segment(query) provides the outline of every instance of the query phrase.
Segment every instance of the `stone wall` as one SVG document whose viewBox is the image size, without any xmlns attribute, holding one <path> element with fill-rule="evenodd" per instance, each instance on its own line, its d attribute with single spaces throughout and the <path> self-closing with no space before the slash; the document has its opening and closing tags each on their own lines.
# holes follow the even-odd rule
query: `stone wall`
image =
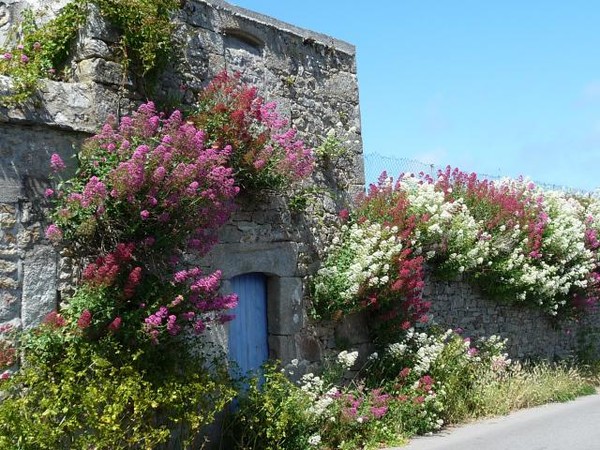
<svg viewBox="0 0 600 450">
<path fill-rule="evenodd" d="M 424 292 L 424 299 L 432 303 L 430 312 L 434 321 L 444 327 L 464 330 L 464 335 L 475 338 L 493 335 L 498 335 L 508 339 L 507 349 L 510 356 L 517 359 L 542 358 L 551 360 L 570 358 L 581 352 L 590 352 L 590 356 L 600 356 L 600 341 L 597 337 L 600 326 L 600 311 L 591 311 L 582 321 L 568 320 L 559 321 L 534 308 L 516 305 L 509 305 L 488 299 L 475 287 L 463 280 L 447 281 L 439 281 L 430 277 L 427 281 Z"/>
<path fill-rule="evenodd" d="M 311 362 L 321 357 L 313 329 L 307 323 L 304 310 L 306 276 L 314 270 L 334 216 L 364 185 L 359 106 L 354 47 L 347 43 L 257 14 L 217 0 L 185 1 L 176 16 L 177 63 L 166 70 L 156 89 L 155 97 L 171 104 L 189 104 L 214 75 L 224 69 L 241 72 L 243 80 L 259 87 L 262 95 L 278 102 L 279 110 L 310 146 L 318 146 L 332 128 L 346 149 L 346 154 L 337 160 L 322 163 L 308 184 L 314 186 L 304 213 L 288 209 L 289 197 L 240 198 L 240 207 L 230 223 L 222 230 L 221 242 L 202 264 L 223 270 L 226 290 L 230 277 L 249 272 L 262 272 L 268 275 L 269 305 L 269 342 L 272 355 L 283 359 L 304 358 Z M 12 321 L 15 325 L 29 327 L 36 324 L 68 294 L 73 270 L 66 259 L 59 257 L 43 236 L 46 206 L 42 193 L 49 184 L 49 156 L 55 152 L 72 163 L 73 147 L 98 130 L 109 115 L 121 116 L 132 111 L 144 98 L 142 86 L 136 84 L 136 77 L 126 73 L 109 49 L 118 39 L 118 33 L 91 7 L 89 19 L 79 33 L 64 82 L 44 81 L 32 100 L 18 107 L 0 109 L 0 322 Z M 30 7 L 43 13 L 46 21 L 66 2 L 61 0 L 0 1 L 0 47 L 8 40 L 10 27 L 24 7 Z M 0 95 L 11 91 L 11 79 L 0 76 Z"/>
<path fill-rule="evenodd" d="M 54 250 L 44 238 L 44 207 L 43 192 L 48 183 L 47 174 L 48 170 L 47 165 L 51 153 L 56 152 L 67 158 L 72 154 L 72 145 L 79 141 L 82 135 L 36 125 L 15 124 L 0 122 L 0 323 L 9 322 L 16 326 L 31 327 L 55 307 L 57 300 L 57 269 L 58 259 Z"/>
<path fill-rule="evenodd" d="M 508 305 L 488 298 L 475 286 L 462 279 L 441 281 L 428 274 L 423 293 L 423 300 L 432 304 L 429 313 L 431 319 L 429 323 L 437 326 L 442 330 L 451 329 L 459 331 L 464 337 L 474 339 L 496 335 L 507 339 L 507 352 L 512 359 L 529 360 L 543 359 L 551 361 L 575 358 L 594 359 L 600 358 L 600 309 L 588 311 L 580 320 L 568 319 L 558 320 L 537 309 L 521 305 Z M 370 340 L 368 314 L 360 313 L 345 317 L 336 322 L 323 322 L 315 328 L 322 354 L 341 349 L 358 350 L 362 362 L 374 349 Z"/>
</svg>

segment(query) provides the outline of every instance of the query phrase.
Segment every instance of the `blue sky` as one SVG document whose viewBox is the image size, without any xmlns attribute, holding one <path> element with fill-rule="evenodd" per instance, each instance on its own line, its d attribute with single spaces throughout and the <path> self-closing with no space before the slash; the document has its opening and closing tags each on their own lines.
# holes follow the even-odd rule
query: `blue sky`
<svg viewBox="0 0 600 450">
<path fill-rule="evenodd" d="M 364 151 L 392 157 L 415 159 L 429 164 L 446 165 L 497 176 L 527 176 L 536 181 L 590 190 L 600 187 L 600 2 L 589 0 L 507 0 L 497 1 L 465 0 L 386 0 L 374 1 L 320 0 L 287 1 L 283 0 L 230 0 L 233 4 L 347 41 L 356 46 Z"/>
</svg>

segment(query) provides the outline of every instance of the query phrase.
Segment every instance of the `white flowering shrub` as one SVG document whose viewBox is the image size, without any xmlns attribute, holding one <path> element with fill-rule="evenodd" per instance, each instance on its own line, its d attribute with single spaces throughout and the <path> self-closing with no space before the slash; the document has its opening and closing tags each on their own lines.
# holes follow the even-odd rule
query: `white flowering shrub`
<svg viewBox="0 0 600 450">
<path fill-rule="evenodd" d="M 315 317 L 324 318 L 331 318 L 335 313 L 340 312 L 348 313 L 360 310 L 363 305 L 357 300 L 368 290 L 375 290 L 386 285 L 390 279 L 390 271 L 394 263 L 394 259 L 402 249 L 402 245 L 396 235 L 399 229 L 393 227 L 388 227 L 378 223 L 365 222 L 360 224 L 343 225 L 340 230 L 340 234 L 334 238 L 328 250 L 328 256 L 323 265 L 314 278 L 312 302 Z"/>
<path fill-rule="evenodd" d="M 426 330 L 408 329 L 398 341 L 387 345 L 380 355 L 369 358 L 367 376 L 371 383 L 378 383 L 387 386 L 392 385 L 398 394 L 419 405 L 419 420 L 413 424 L 416 433 L 438 429 L 446 421 L 452 422 L 461 417 L 469 417 L 470 409 L 475 410 L 479 407 L 477 395 L 473 395 L 479 383 L 500 380 L 512 364 L 505 351 L 506 341 L 496 336 L 480 339 L 473 343 L 470 338 L 464 338 L 456 331 L 450 330 L 440 332 L 431 327 Z"/>
<path fill-rule="evenodd" d="M 417 253 L 423 253 L 427 261 L 439 261 L 441 270 L 453 273 L 462 272 L 472 269 L 483 263 L 490 253 L 489 239 L 482 237 L 480 224 L 474 219 L 468 208 L 460 198 L 452 202 L 447 201 L 443 192 L 436 189 L 434 184 L 426 183 L 414 176 L 402 176 L 400 187 L 408 193 L 408 201 L 407 214 L 420 218 L 414 234 L 413 244 Z"/>
<path fill-rule="evenodd" d="M 343 226 L 328 251 L 326 260 L 314 280 L 314 304 L 317 317 L 330 317 L 338 312 L 348 313 L 374 305 L 378 308 L 394 302 L 401 305 L 404 297 L 409 307 L 397 318 L 411 326 L 423 319 L 428 307 L 419 298 L 424 283 L 422 265 L 426 262 L 438 276 L 454 278 L 461 274 L 478 283 L 489 296 L 504 301 L 535 306 L 554 316 L 581 314 L 584 306 L 595 305 L 600 297 L 600 199 L 538 189 L 531 183 L 521 179 L 496 181 L 480 180 L 476 175 L 448 169 L 435 180 L 424 176 L 402 175 L 395 185 L 389 177 L 382 177 L 379 186 L 371 186 L 368 194 L 360 200 L 351 222 Z M 411 315 L 410 308 L 418 312 Z"/>
</svg>

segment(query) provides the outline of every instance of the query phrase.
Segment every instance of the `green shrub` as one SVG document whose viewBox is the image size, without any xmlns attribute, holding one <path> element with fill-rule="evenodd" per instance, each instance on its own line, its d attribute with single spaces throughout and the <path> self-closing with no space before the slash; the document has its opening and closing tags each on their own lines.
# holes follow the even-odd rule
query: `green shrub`
<svg viewBox="0 0 600 450">
<path fill-rule="evenodd" d="M 24 102 L 30 97 L 42 78 L 61 78 L 61 72 L 69 56 L 78 31 L 84 23 L 89 12 L 88 5 L 97 5 L 101 15 L 117 28 L 121 35 L 116 54 L 121 64 L 141 80 L 153 79 L 174 55 L 172 36 L 174 24 L 170 16 L 179 6 L 179 2 L 175 0 L 74 0 L 64 6 L 54 19 L 41 24 L 34 11 L 26 10 L 21 19 L 13 25 L 13 47 L 0 50 L 0 74 L 12 76 L 12 94 L 3 96 L 0 100 L 0 105 L 7 106 Z"/>
<path fill-rule="evenodd" d="M 307 448 L 310 430 L 315 427 L 308 411 L 310 404 L 310 398 L 292 382 L 273 364 L 265 365 L 263 378 L 255 377 L 248 381 L 247 390 L 239 396 L 237 411 L 231 416 L 229 425 L 231 442 L 231 446 L 238 449 L 291 450 L 299 450 Z"/>
<path fill-rule="evenodd" d="M 233 391 L 221 369 L 207 371 L 201 359 L 184 358 L 177 371 L 164 370 L 157 357 L 152 371 L 147 370 L 138 362 L 148 358 L 141 351 L 130 356 L 125 348 L 110 339 L 105 339 L 99 344 L 89 344 L 79 339 L 63 340 L 59 357 L 50 364 L 46 358 L 47 354 L 38 350 L 47 347 L 47 337 L 56 334 L 46 329 L 29 338 L 30 351 L 25 365 L 14 375 L 0 385 L 6 396 L 0 405 L 0 449 L 25 450 L 90 449 L 153 449 L 177 434 L 183 448 L 190 448 L 202 427 L 210 423 L 233 396 Z"/>
</svg>

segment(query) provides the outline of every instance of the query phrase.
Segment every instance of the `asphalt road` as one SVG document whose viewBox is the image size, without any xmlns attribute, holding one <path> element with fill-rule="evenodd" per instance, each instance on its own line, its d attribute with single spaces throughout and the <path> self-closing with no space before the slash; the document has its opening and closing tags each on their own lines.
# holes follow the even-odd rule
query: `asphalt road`
<svg viewBox="0 0 600 450">
<path fill-rule="evenodd" d="M 506 416 L 489 419 L 446 430 L 431 436 L 419 437 L 412 440 L 407 446 L 393 448 L 397 450 L 600 450 L 600 395 L 590 395 L 567 403 L 551 404 L 519 411 Z"/>
</svg>

